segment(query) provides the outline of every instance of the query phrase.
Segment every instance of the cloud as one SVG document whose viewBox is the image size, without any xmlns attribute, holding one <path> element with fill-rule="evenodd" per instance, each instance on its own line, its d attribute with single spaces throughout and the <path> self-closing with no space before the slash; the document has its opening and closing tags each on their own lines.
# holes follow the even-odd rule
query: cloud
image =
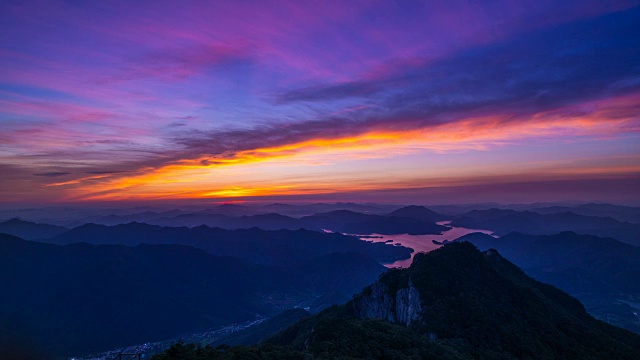
<svg viewBox="0 0 640 360">
<path fill-rule="evenodd" d="M 217 68 L 231 67 L 252 62 L 248 48 L 243 43 L 233 45 L 221 44 L 204 44 L 184 46 L 175 46 L 149 52 L 139 57 L 132 59 L 114 76 L 113 80 L 134 80 L 148 78 L 155 78 L 170 81 L 176 81 L 201 74 Z"/>
<path fill-rule="evenodd" d="M 285 91 L 276 96 L 275 103 L 280 104 L 298 102 L 326 102 L 356 98 L 366 98 L 394 110 L 433 116 L 472 111 L 508 111 L 521 114 L 541 111 L 579 101 L 639 90 L 640 82 L 626 80 L 636 78 L 640 70 L 640 6 L 627 11 L 562 25 L 553 28 L 516 37 L 504 42 L 468 49 L 436 61 L 420 61 L 418 66 L 402 65 L 380 78 L 358 80 L 344 83 L 317 85 Z"/>
<path fill-rule="evenodd" d="M 170 128 L 183 127 L 187 126 L 187 124 L 182 122 L 174 122 L 170 123 L 166 126 Z"/>
<path fill-rule="evenodd" d="M 68 172 L 46 172 L 42 173 L 36 173 L 32 174 L 35 176 L 48 177 L 57 177 L 62 176 L 69 175 L 72 173 Z"/>
<path fill-rule="evenodd" d="M 104 171 L 88 171 L 84 173 L 98 175 L 119 174 L 122 173 L 126 173 L 129 171 L 119 170 L 108 170 Z"/>
<path fill-rule="evenodd" d="M 322 101 L 335 100 L 353 97 L 364 97 L 378 93 L 384 89 L 384 85 L 392 84 L 396 80 L 392 79 L 384 79 L 380 81 L 354 81 L 340 84 L 322 85 L 311 86 L 284 92 L 276 97 L 275 104 L 285 104 L 290 102 L 307 101 Z"/>
<path fill-rule="evenodd" d="M 584 117 L 606 108 L 602 117 L 590 117 L 590 123 L 606 120 L 607 116 L 624 118 L 638 110 L 627 101 L 620 104 L 573 108 L 576 104 L 637 91 L 640 84 L 630 80 L 640 73 L 640 23 L 632 21 L 640 17 L 637 9 L 564 25 L 518 37 L 502 43 L 472 48 L 440 60 L 404 62 L 378 76 L 369 77 L 348 83 L 304 88 L 281 94 L 278 103 L 296 105 L 302 102 L 327 106 L 329 114 L 291 122 L 265 123 L 258 126 L 240 129 L 207 131 L 203 130 L 187 130 L 168 140 L 159 151 L 138 154 L 136 159 L 108 164 L 110 171 L 95 170 L 89 174 L 118 178 L 122 169 L 136 169 L 143 173 L 174 164 L 196 165 L 202 167 L 261 161 L 274 157 L 281 157 L 323 147 L 365 146 L 371 139 L 359 137 L 365 134 L 382 134 L 393 132 L 433 131 L 435 138 L 443 132 L 436 127 L 459 122 L 462 142 L 475 132 L 484 136 L 494 129 L 499 130 L 502 122 L 543 121 L 548 117 L 555 121 L 554 126 L 524 127 L 524 131 L 539 131 L 545 134 L 558 128 L 557 119 Z M 344 106 L 335 106 L 340 100 L 349 102 L 361 98 L 367 105 L 349 103 Z M 175 59 L 162 62 L 183 64 L 181 55 Z M 360 109 L 356 111 L 333 111 L 339 109 Z M 505 130 L 495 135 L 501 140 Z M 164 54 L 157 59 L 172 59 Z M 552 116 L 537 116 L 546 111 Z M 462 146 L 459 142 L 447 146 Z M 493 117 L 487 124 L 486 116 Z M 574 127 L 576 121 L 567 123 Z"/>
<path fill-rule="evenodd" d="M 41 166 L 26 173 L 56 169 L 101 176 L 89 180 L 129 177 L 125 170 L 143 173 L 174 164 L 192 163 L 204 167 L 268 159 L 270 155 L 285 156 L 323 147 L 343 149 L 341 139 L 366 138 L 369 134 L 431 132 L 433 138 L 443 133 L 441 126 L 452 124 L 471 135 L 493 131 L 517 138 L 513 125 L 538 121 L 545 135 L 559 128 L 545 126 L 545 122 L 568 119 L 566 133 L 570 136 L 577 117 L 589 117 L 589 125 L 614 119 L 626 119 L 638 113 L 638 105 L 624 103 L 594 117 L 595 107 L 580 105 L 640 92 L 640 8 L 542 29 L 567 19 L 527 25 L 515 31 L 500 29 L 499 34 L 469 41 L 465 36 L 476 30 L 473 24 L 459 24 L 459 17 L 434 16 L 451 22 L 443 29 L 468 28 L 456 37 L 443 36 L 442 42 L 458 39 L 459 43 L 424 59 L 414 54 L 432 54 L 421 47 L 439 26 L 401 42 L 394 22 L 381 26 L 371 19 L 356 25 L 373 25 L 391 44 L 378 43 L 369 50 L 372 29 L 358 27 L 352 37 L 345 36 L 346 23 L 340 27 L 304 7 L 295 4 L 302 13 L 323 20 L 322 28 L 296 33 L 294 28 L 273 28 L 274 34 L 262 34 L 265 27 L 254 24 L 256 16 L 247 16 L 245 27 L 264 35 L 235 43 L 236 32 L 193 32 L 195 23 L 180 29 L 165 21 L 146 22 L 130 21 L 131 28 L 112 26 L 102 28 L 133 37 L 136 45 L 109 55 L 97 40 L 97 52 L 75 57 L 79 63 L 58 65 L 46 56 L 38 56 L 22 70 L 23 61 L 12 60 L 15 66 L 4 71 L 10 81 L 32 82 L 99 101 L 71 103 L 61 107 L 54 97 L 45 101 L 17 101 L 13 98 L 0 99 L 7 113 L 13 118 L 34 117 L 54 121 L 58 125 L 42 124 L 29 135 L 7 130 L 0 143 L 12 145 L 12 153 Z M 222 87 L 210 84 L 223 79 L 235 85 L 244 81 L 252 85 L 223 99 L 208 92 Z M 255 65 L 256 74 L 233 71 L 244 64 Z M 273 86 L 288 86 L 294 82 L 306 85 L 274 93 Z M 183 30 L 186 35 L 200 35 L 193 39 L 175 38 L 173 30 Z M 261 108 L 245 119 L 238 109 Z M 488 33 L 495 18 L 479 19 Z M 374 67 L 391 54 L 399 56 L 381 67 Z M 97 78 L 113 82 L 103 86 L 95 86 Z M 228 17 L 229 25 L 239 25 L 238 18 Z M 417 51 L 396 51 L 415 44 Z M 310 78 L 323 78 L 326 83 L 310 83 Z M 299 63 L 301 75 L 293 71 L 293 62 Z M 278 14 L 279 23 L 288 24 L 289 20 Z M 180 114 L 194 114 L 203 121 L 192 122 L 193 117 Z M 188 87 L 175 81 L 191 80 Z M 265 95 L 273 94 L 261 107 Z M 483 120 L 491 116 L 490 127 Z M 406 29 L 419 29 L 409 23 Z M 238 128 L 227 127 L 233 121 Z M 176 104 L 187 109 L 175 110 Z M 600 11 L 586 11 L 590 16 Z M 208 24 L 211 16 L 203 16 Z M 318 77 L 326 72 L 334 75 Z M 344 12 L 330 11 L 337 16 Z"/>
<path fill-rule="evenodd" d="M 281 93 L 275 99 L 277 104 L 299 103 L 303 102 L 330 106 L 338 101 L 350 101 L 361 98 L 377 106 L 352 113 L 341 113 L 308 121 L 283 124 L 269 124 L 245 130 L 217 131 L 195 131 L 174 139 L 183 149 L 175 155 L 181 158 L 196 158 L 203 155 L 218 157 L 227 156 L 246 150 L 274 147 L 317 139 L 343 138 L 376 131 L 408 131 L 433 127 L 448 123 L 491 115 L 496 115 L 506 121 L 520 121 L 538 114 L 599 99 L 630 94 L 640 91 L 640 81 L 634 81 L 640 72 L 640 6 L 630 10 L 566 24 L 520 36 L 498 44 L 487 45 L 466 50 L 434 62 L 421 61 L 417 66 L 403 65 L 379 78 L 334 84 L 312 86 Z M 582 114 L 589 114 L 594 109 L 584 109 Z M 628 113 L 630 109 L 628 104 L 621 108 Z"/>
</svg>

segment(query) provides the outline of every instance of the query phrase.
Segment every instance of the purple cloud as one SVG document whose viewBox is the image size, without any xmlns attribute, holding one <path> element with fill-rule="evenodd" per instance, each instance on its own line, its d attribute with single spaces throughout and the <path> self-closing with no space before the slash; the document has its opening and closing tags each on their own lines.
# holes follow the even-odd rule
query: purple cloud
<svg viewBox="0 0 640 360">
<path fill-rule="evenodd" d="M 45 172 L 43 173 L 36 173 L 32 174 L 35 176 L 48 177 L 58 177 L 72 174 L 69 172 Z"/>
</svg>

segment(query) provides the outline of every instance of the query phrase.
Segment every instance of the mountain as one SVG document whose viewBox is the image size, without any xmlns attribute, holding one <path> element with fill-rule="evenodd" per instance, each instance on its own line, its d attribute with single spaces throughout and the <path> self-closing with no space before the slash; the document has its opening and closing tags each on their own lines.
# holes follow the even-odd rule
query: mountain
<svg viewBox="0 0 640 360">
<path fill-rule="evenodd" d="M 640 223 L 640 207 L 636 207 L 598 203 L 589 203 L 576 206 L 551 206 L 530 208 L 531 211 L 543 214 L 551 214 L 565 212 L 571 212 L 582 215 L 604 217 L 612 217 L 619 221 L 624 222 Z"/>
<path fill-rule="evenodd" d="M 335 210 L 337 211 L 326 212 L 300 218 L 300 222 L 307 228 L 317 228 L 346 233 L 359 234 L 363 235 L 376 233 L 381 234 L 400 234 L 407 233 L 413 235 L 438 234 L 449 229 L 449 227 L 438 225 L 431 221 L 424 220 L 408 217 L 373 215 L 359 213 L 346 210 Z"/>
<path fill-rule="evenodd" d="M 443 217 L 435 213 L 431 214 L 425 207 L 423 211 L 409 209 L 401 212 L 399 214 L 405 213 L 410 216 L 382 215 L 368 214 L 346 210 L 338 210 L 296 218 L 275 213 L 258 214 L 246 216 L 230 216 L 205 212 L 183 214 L 172 218 L 162 218 L 149 221 L 147 223 L 165 226 L 183 226 L 192 227 L 202 225 L 227 229 L 247 229 L 255 227 L 267 230 L 277 230 L 281 229 L 296 230 L 303 228 L 309 230 L 320 231 L 324 229 L 332 231 L 359 234 L 370 234 L 374 233 L 389 234 L 400 234 L 404 233 L 417 234 L 437 234 L 449 228 L 435 224 L 435 221 L 440 221 Z"/>
<path fill-rule="evenodd" d="M 316 311 L 334 303 L 329 299 L 344 301 L 377 278 L 386 269 L 373 260 L 357 254 L 330 254 L 289 266 L 270 266 L 251 264 L 236 258 L 213 256 L 202 250 L 180 245 L 139 245 L 135 246 L 75 244 L 64 246 L 26 241 L 3 233 L 0 237 L 0 288 L 7 289 L 0 298 L 0 320 L 10 319 L 8 323 L 0 322 L 0 334 L 15 333 L 17 328 L 22 328 L 28 343 L 35 344 L 55 355 L 78 355 L 136 343 L 161 340 L 190 332 L 203 331 L 225 325 L 254 319 L 256 315 L 271 316 L 285 309 L 301 305 Z"/>
<path fill-rule="evenodd" d="M 410 205 L 396 210 L 388 214 L 389 216 L 398 217 L 403 217 L 426 221 L 435 223 L 439 221 L 448 220 L 448 217 L 438 213 L 423 206 Z"/>
<path fill-rule="evenodd" d="M 603 217 L 580 215 L 570 212 L 566 212 L 547 214 L 542 214 L 530 211 L 519 211 L 493 208 L 488 210 L 473 210 L 453 219 L 451 225 L 475 229 L 493 230 L 497 235 L 503 235 L 514 232 L 536 235 L 547 235 L 565 231 L 571 231 L 582 234 L 589 234 L 604 237 L 612 237 L 618 240 L 634 245 L 640 245 L 640 224 L 622 222 L 610 217 Z"/>
<path fill-rule="evenodd" d="M 33 240 L 50 238 L 69 230 L 68 228 L 53 225 L 36 223 L 22 220 L 18 218 L 14 218 L 0 223 L 0 233 L 10 234 L 24 239 Z"/>
<path fill-rule="evenodd" d="M 289 216 L 298 217 L 313 215 L 313 214 L 338 210 L 345 210 L 369 214 L 384 214 L 398 207 L 397 206 L 385 204 L 370 204 L 342 202 L 336 203 L 295 204 L 297 205 L 279 203 L 263 205 L 261 206 L 257 205 L 254 207 L 264 213 L 277 213 Z"/>
<path fill-rule="evenodd" d="M 77 226 L 83 225 L 89 223 L 93 223 L 105 225 L 115 225 L 136 222 L 153 223 L 159 219 L 177 217 L 183 213 L 181 210 L 171 210 L 169 211 L 158 212 L 152 211 L 146 211 L 138 213 L 119 215 L 112 214 L 101 216 L 93 216 L 79 219 L 73 222 Z"/>
<path fill-rule="evenodd" d="M 126 224 L 133 222 L 139 222 L 167 226 L 192 226 L 206 225 L 220 227 L 227 223 L 226 219 L 231 219 L 243 216 L 248 216 L 260 213 L 261 212 L 251 207 L 233 204 L 223 204 L 212 208 L 200 209 L 196 211 L 188 211 L 175 209 L 166 211 L 148 211 L 121 214 L 122 211 L 105 215 L 93 216 L 80 218 L 70 223 L 76 226 L 78 226 L 90 223 L 113 226 L 112 225 Z M 256 225 L 246 227 L 249 228 Z"/>
<path fill-rule="evenodd" d="M 220 214 L 213 214 L 198 212 L 194 213 L 186 213 L 171 217 L 162 217 L 146 221 L 143 223 L 168 227 L 194 227 L 202 225 L 228 229 L 234 229 L 239 228 L 231 224 L 231 222 L 238 218 Z M 119 224 L 126 224 L 131 222 L 122 222 Z"/>
<path fill-rule="evenodd" d="M 233 230 L 238 229 L 249 229 L 255 227 L 266 230 L 275 230 L 284 229 L 295 230 L 305 227 L 295 218 L 275 213 L 271 213 L 242 216 L 230 216 L 218 214 L 198 213 L 187 213 L 175 217 L 163 218 L 147 221 L 147 223 L 156 225 L 178 227 L 182 226 L 193 227 L 203 225 Z M 320 230 L 313 227 L 311 230 Z"/>
<path fill-rule="evenodd" d="M 278 230 L 282 229 L 297 230 L 302 228 L 298 220 L 294 218 L 275 213 L 268 213 L 266 214 L 260 214 L 230 219 L 230 228 L 234 228 L 236 229 L 257 227 L 266 230 Z M 321 230 L 319 229 L 308 229 L 311 230 Z"/>
<path fill-rule="evenodd" d="M 172 360 L 192 358 L 209 359 L 257 358 L 310 359 L 514 359 L 636 359 L 640 357 L 640 335 L 607 324 L 591 318 L 578 301 L 554 287 L 535 281 L 493 250 L 482 253 L 468 242 L 450 244 L 429 253 L 418 253 L 409 269 L 391 270 L 345 305 L 330 308 L 321 313 L 302 320 L 269 339 L 262 345 L 254 347 L 218 348 L 209 347 L 203 348 L 180 344 L 153 359 L 157 360 Z"/>
<path fill-rule="evenodd" d="M 222 204 L 209 209 L 204 210 L 199 212 L 201 214 L 217 214 L 231 216 L 242 216 L 253 215 L 259 212 L 251 207 L 242 205 L 232 204 Z"/>
<path fill-rule="evenodd" d="M 505 257 L 520 267 L 528 274 L 539 280 L 552 284 L 574 296 L 586 305 L 588 311 L 598 318 L 640 333 L 640 306 L 637 305 L 640 301 L 640 248 L 609 238 L 578 234 L 571 232 L 565 232 L 553 235 L 530 235 L 511 233 L 498 239 L 481 233 L 468 234 L 455 241 L 470 241 L 481 249 L 497 249 Z"/>
<path fill-rule="evenodd" d="M 327 233 L 305 230 L 285 230 L 267 231 L 256 228 L 235 230 L 229 230 L 200 226 L 192 228 L 182 227 L 163 227 L 139 223 L 131 223 L 122 225 L 110 226 L 91 224 L 80 226 L 46 241 L 58 244 L 67 244 L 85 242 L 95 244 L 120 244 L 132 246 L 144 243 L 149 244 L 178 244 L 191 246 L 205 250 L 211 254 L 219 256 L 230 256 L 240 258 L 250 262 L 266 264 L 291 265 L 312 258 L 337 252 L 349 252 L 362 254 L 384 264 L 409 257 L 413 249 L 381 243 L 366 242 L 352 236 L 348 236 L 337 233 Z"/>
<path fill-rule="evenodd" d="M 195 212 L 180 213 L 174 216 L 161 216 L 170 212 L 161 213 L 147 212 L 128 215 L 112 215 L 84 219 L 90 222 L 105 225 L 116 225 L 137 222 L 170 227 L 196 227 L 202 225 L 232 230 L 239 229 L 249 229 L 255 227 L 266 230 L 278 230 L 282 229 L 293 230 L 304 229 L 318 231 L 327 230 L 338 232 L 365 234 L 379 233 L 386 234 L 437 234 L 449 228 L 434 223 L 445 218 L 423 207 L 409 207 L 387 215 L 376 215 L 346 210 L 337 210 L 296 218 L 273 212 L 256 214 L 254 209 L 237 205 L 222 205 L 214 208 Z M 399 216 L 404 213 L 408 216 Z M 247 213 L 251 215 L 242 215 Z"/>
<path fill-rule="evenodd" d="M 3 289 L 13 289 L 0 299 L 2 318 L 16 317 L 28 328 L 43 347 L 57 354 L 69 355 L 154 339 L 159 339 L 184 332 L 251 318 L 257 313 L 273 311 L 266 304 L 250 300 L 253 292 L 265 290 L 262 284 L 269 280 L 264 277 L 265 269 L 244 263 L 236 259 L 213 257 L 200 250 L 181 246 L 157 246 L 143 245 L 133 248 L 122 246 L 93 246 L 86 244 L 63 246 L 29 242 L 4 236 L 0 241 L 0 283 Z"/>
</svg>

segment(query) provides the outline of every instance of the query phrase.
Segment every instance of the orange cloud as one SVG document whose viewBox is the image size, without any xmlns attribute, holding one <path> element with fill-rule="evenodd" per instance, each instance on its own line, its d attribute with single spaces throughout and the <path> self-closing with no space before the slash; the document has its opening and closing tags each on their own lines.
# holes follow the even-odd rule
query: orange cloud
<svg viewBox="0 0 640 360">
<path fill-rule="evenodd" d="M 420 129 L 401 131 L 375 129 L 356 136 L 332 138 L 320 138 L 278 146 L 239 151 L 235 153 L 184 160 L 163 167 L 141 169 L 136 176 L 130 173 L 105 176 L 95 176 L 49 185 L 53 186 L 75 185 L 68 193 L 75 199 L 103 199 L 215 197 L 220 198 L 282 194 L 321 193 L 371 188 L 394 188 L 394 182 L 406 187 L 405 178 L 391 178 L 367 186 L 367 174 L 342 176 L 351 169 L 344 169 L 344 164 L 352 161 L 397 158 L 417 153 L 434 154 L 487 151 L 502 147 L 512 147 L 527 141 L 551 141 L 569 144 L 582 137 L 607 139 L 624 133 L 640 133 L 640 122 L 632 112 L 624 112 L 625 106 L 639 98 L 634 96 L 580 105 L 591 108 L 589 112 L 580 112 L 578 108 L 567 108 L 539 114 L 526 119 L 516 119 L 503 115 L 468 119 Z M 578 169 L 564 166 L 562 171 L 576 174 L 614 172 L 611 166 Z M 301 169 L 322 166 L 328 171 L 323 176 L 309 179 Z M 417 175 L 420 179 L 437 179 L 426 169 Z M 638 171 L 638 163 L 617 169 L 624 172 Z M 509 174 L 509 168 L 498 170 Z M 549 173 L 560 170 L 548 169 Z M 417 177 L 415 171 L 410 176 Z"/>
</svg>

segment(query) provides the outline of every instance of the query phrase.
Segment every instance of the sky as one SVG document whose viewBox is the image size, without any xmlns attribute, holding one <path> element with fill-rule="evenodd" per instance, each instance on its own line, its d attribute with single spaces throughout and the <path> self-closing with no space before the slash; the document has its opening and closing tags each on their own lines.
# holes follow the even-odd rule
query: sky
<svg viewBox="0 0 640 360">
<path fill-rule="evenodd" d="M 223 1 L 54 1 L 0 1 L 0 186 L 0 202 L 20 204 L 202 199 L 240 201 L 302 200 L 399 202 L 403 203 L 581 201 L 640 203 L 640 3 L 636 1 L 438 1 Z"/>
</svg>

